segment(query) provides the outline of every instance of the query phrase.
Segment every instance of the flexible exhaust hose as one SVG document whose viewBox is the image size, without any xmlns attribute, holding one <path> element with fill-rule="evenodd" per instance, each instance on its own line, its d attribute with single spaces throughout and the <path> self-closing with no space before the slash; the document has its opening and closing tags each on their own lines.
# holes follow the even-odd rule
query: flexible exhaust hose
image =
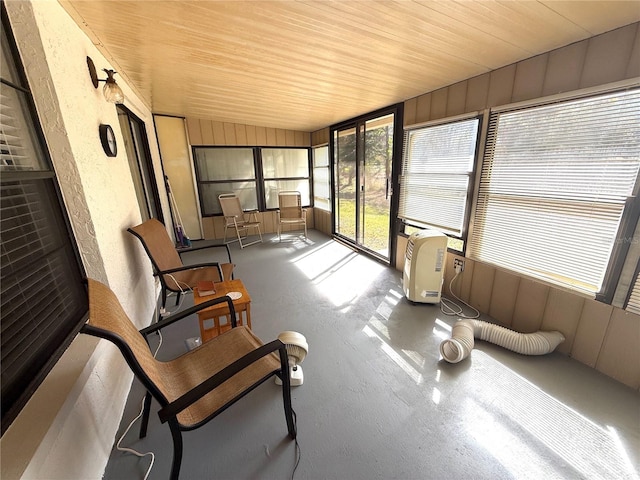
<svg viewBox="0 0 640 480">
<path fill-rule="evenodd" d="M 495 344 L 515 352 L 526 355 L 543 355 L 551 352 L 566 339 L 559 331 L 540 331 L 533 333 L 519 333 L 501 326 L 480 320 L 460 320 L 453 326 L 451 338 L 440 343 L 440 353 L 445 360 L 450 363 L 458 363 L 469 355 L 474 346 L 474 338 L 478 338 Z"/>
</svg>

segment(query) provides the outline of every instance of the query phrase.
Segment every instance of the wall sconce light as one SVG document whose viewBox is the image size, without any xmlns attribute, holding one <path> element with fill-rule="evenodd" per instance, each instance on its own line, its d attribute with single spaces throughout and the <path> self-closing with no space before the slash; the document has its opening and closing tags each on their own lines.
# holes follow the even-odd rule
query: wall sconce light
<svg viewBox="0 0 640 480">
<path fill-rule="evenodd" d="M 106 82 L 103 91 L 105 99 L 109 102 L 117 104 L 122 104 L 124 101 L 124 94 L 121 88 L 117 84 L 113 76 L 116 72 L 114 70 L 104 69 L 103 70 L 107 75 L 107 79 L 98 79 L 95 66 L 91 58 L 87 56 L 87 63 L 92 83 L 95 88 L 98 88 L 99 82 Z"/>
</svg>

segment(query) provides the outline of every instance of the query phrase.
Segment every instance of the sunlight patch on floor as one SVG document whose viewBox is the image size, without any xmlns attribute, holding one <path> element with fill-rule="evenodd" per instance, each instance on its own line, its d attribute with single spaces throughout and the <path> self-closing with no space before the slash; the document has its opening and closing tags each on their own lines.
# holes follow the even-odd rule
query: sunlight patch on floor
<svg viewBox="0 0 640 480">
<path fill-rule="evenodd" d="M 347 312 L 350 305 L 364 293 L 386 267 L 361 255 L 335 242 L 324 245 L 309 253 L 291 260 L 335 306 L 342 307 L 342 312 Z"/>
<path fill-rule="evenodd" d="M 478 392 L 474 399 L 468 397 L 467 421 L 462 424 L 477 438 L 479 443 L 489 451 L 507 468 L 515 472 L 521 472 L 523 460 L 540 472 L 531 478 L 555 478 L 558 474 L 551 471 L 544 457 L 522 441 L 522 434 L 516 436 L 509 431 L 522 428 L 529 434 L 533 445 L 538 442 L 548 449 L 550 454 L 559 456 L 584 478 L 613 478 L 638 479 L 637 475 L 618 437 L 548 394 L 482 351 L 476 350 L 473 354 L 473 366 L 480 374 L 467 377 L 470 382 L 468 390 Z M 480 403 L 491 405 L 491 412 L 484 409 Z"/>
</svg>

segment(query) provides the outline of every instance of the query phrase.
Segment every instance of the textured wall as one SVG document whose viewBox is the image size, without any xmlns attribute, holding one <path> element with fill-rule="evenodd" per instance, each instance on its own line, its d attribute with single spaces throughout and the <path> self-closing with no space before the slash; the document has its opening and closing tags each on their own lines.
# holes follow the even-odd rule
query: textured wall
<svg viewBox="0 0 640 480">
<path fill-rule="evenodd" d="M 88 275 L 109 284 L 118 295 L 127 311 L 141 327 L 151 319 L 157 294 L 148 260 L 134 238 L 125 232 L 126 228 L 140 222 L 140 214 L 124 147 L 116 158 L 107 158 L 102 150 L 97 127 L 103 123 L 111 124 L 121 147 L 123 142 L 114 105 L 106 103 L 100 90 L 92 88 L 85 57 L 90 55 L 98 68 L 112 68 L 56 1 L 25 2 L 6 2 L 9 19 L 13 28 L 51 156 L 81 255 L 81 260 Z M 1 440 L 2 478 L 36 478 L 40 479 L 101 478 L 123 410 L 132 377 L 120 354 L 109 345 L 80 334 L 72 343 Z M 154 165 L 161 172 L 151 113 L 119 78 L 126 97 L 125 105 L 146 123 Z"/>
</svg>

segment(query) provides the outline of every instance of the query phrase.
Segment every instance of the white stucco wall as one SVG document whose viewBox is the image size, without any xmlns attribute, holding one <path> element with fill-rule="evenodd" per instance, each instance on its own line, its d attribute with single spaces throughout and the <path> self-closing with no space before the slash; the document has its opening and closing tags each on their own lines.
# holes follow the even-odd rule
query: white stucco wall
<svg viewBox="0 0 640 480">
<path fill-rule="evenodd" d="M 5 4 L 57 175 L 87 275 L 107 283 L 119 297 L 125 309 L 139 327 L 148 324 L 153 315 L 158 290 L 151 274 L 151 267 L 138 241 L 125 230 L 141 220 L 115 107 L 104 100 L 101 89 L 94 89 L 87 70 L 86 57 L 90 55 L 98 69 L 113 68 L 88 38 L 55 0 L 8 0 Z M 115 348 L 106 342 L 79 334 L 0 441 L 2 478 L 64 479 L 79 478 L 101 478 L 115 437 L 132 379 L 130 371 Z M 160 160 L 151 112 L 122 79 L 116 77 L 125 94 L 125 106 L 145 122 L 155 171 L 161 173 Z M 106 157 L 99 141 L 98 126 L 102 123 L 110 124 L 114 130 L 120 147 L 116 158 Z M 155 174 L 161 193 L 165 218 L 170 218 L 161 175 Z"/>
</svg>

